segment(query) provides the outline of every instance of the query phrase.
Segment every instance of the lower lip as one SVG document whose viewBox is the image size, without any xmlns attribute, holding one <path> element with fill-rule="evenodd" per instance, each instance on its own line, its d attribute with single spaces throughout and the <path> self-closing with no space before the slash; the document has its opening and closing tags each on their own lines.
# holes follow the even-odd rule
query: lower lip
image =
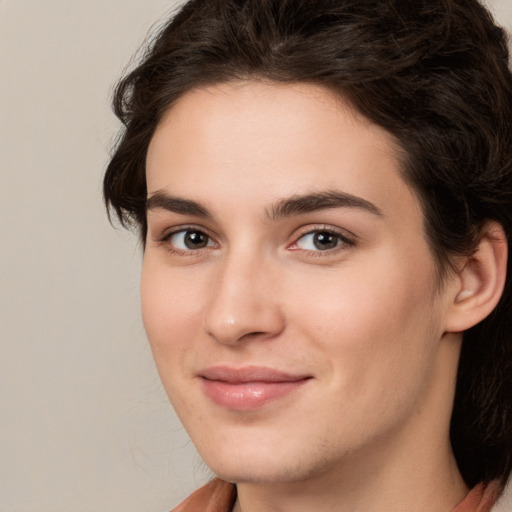
<svg viewBox="0 0 512 512">
<path fill-rule="evenodd" d="M 309 379 L 303 379 L 296 381 L 268 382 L 254 382 L 232 383 L 222 381 L 203 379 L 205 394 L 215 403 L 220 406 L 235 410 L 254 410 L 260 408 L 269 402 L 286 396 L 302 387 Z"/>
</svg>

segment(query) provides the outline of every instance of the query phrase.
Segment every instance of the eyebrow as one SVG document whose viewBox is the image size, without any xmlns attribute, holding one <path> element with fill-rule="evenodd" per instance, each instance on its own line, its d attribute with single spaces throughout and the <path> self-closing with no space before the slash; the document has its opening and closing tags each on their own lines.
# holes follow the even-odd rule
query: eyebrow
<svg viewBox="0 0 512 512">
<path fill-rule="evenodd" d="M 186 199 L 171 196 L 162 191 L 158 191 L 150 196 L 146 201 L 146 212 L 156 209 L 162 209 L 171 212 L 185 215 L 189 215 L 198 217 L 211 219 L 213 216 L 206 206 L 198 202 Z"/>
<path fill-rule="evenodd" d="M 326 209 L 342 208 L 361 209 L 379 217 L 383 216 L 382 211 L 374 204 L 362 198 L 340 191 L 325 191 L 321 192 L 294 196 L 280 200 L 267 211 L 267 216 L 272 220 L 303 214 Z M 156 209 L 162 209 L 174 213 L 212 219 L 213 215 L 205 205 L 195 201 L 172 196 L 162 191 L 157 191 L 146 200 L 146 212 Z"/>
<path fill-rule="evenodd" d="M 374 204 L 362 198 L 340 191 L 325 191 L 323 192 L 314 193 L 303 195 L 296 195 L 286 199 L 280 200 L 277 204 L 272 207 L 268 213 L 270 219 L 275 220 L 279 218 L 308 213 L 320 210 L 338 208 L 342 208 L 361 209 L 379 217 L 383 216 L 382 211 Z"/>
</svg>

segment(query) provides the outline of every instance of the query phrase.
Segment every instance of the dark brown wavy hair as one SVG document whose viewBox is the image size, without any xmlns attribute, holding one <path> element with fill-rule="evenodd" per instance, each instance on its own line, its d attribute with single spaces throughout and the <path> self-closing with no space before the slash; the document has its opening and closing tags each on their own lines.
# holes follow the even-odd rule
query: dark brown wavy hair
<svg viewBox="0 0 512 512">
<path fill-rule="evenodd" d="M 144 244 L 146 233 L 146 193 L 145 162 L 148 145 L 163 114 L 186 92 L 194 88 L 237 79 L 261 78 L 281 83 L 306 82 L 322 85 L 338 93 L 368 118 L 395 136 L 403 152 L 403 175 L 422 201 L 427 237 L 442 275 L 453 255 L 470 255 L 478 243 L 480 230 L 490 219 L 499 223 L 507 233 L 509 249 L 512 232 L 512 86 L 505 32 L 495 24 L 488 11 L 475 0 L 189 0 L 149 43 L 137 67 L 120 81 L 114 93 L 114 111 L 124 125 L 104 177 L 104 195 L 108 211 L 115 214 L 123 224 L 137 226 Z M 501 300 L 491 315 L 464 334 L 451 427 L 451 442 L 461 472 L 468 485 L 499 478 L 504 484 L 512 469 L 512 269 L 509 257 L 507 283 Z"/>
</svg>

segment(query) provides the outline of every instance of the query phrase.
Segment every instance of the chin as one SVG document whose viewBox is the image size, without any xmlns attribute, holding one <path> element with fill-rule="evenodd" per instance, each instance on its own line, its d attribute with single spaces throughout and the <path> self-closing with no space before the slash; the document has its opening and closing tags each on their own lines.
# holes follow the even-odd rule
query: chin
<svg viewBox="0 0 512 512">
<path fill-rule="evenodd" d="M 297 446 L 284 450 L 281 442 L 281 448 L 268 446 L 263 449 L 257 446 L 252 449 L 224 450 L 214 453 L 201 454 L 206 464 L 219 478 L 234 483 L 248 483 L 271 484 L 298 482 L 308 480 L 329 470 L 333 464 L 327 457 L 315 457 L 313 453 L 306 453 L 303 448 Z"/>
<path fill-rule="evenodd" d="M 207 453 L 199 452 L 205 463 L 214 474 L 226 481 L 235 483 L 246 482 L 264 482 L 273 481 L 280 476 L 281 471 L 278 466 L 278 460 L 268 456 L 266 450 L 262 453 L 253 453 L 257 450 L 242 450 L 222 449 L 213 453 L 209 449 Z"/>
<path fill-rule="evenodd" d="M 248 464 L 237 464 L 215 465 L 210 468 L 219 478 L 232 483 L 274 484 L 295 482 L 307 479 L 309 475 L 304 475 L 296 468 L 284 467 L 281 465 L 277 467 L 267 461 L 265 464 L 256 464 L 252 463 Z"/>
</svg>

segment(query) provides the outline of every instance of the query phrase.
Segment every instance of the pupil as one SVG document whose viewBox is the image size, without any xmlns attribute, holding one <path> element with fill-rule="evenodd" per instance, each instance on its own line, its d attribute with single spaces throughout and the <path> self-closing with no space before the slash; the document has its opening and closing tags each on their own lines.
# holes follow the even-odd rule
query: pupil
<svg viewBox="0 0 512 512">
<path fill-rule="evenodd" d="M 205 247 L 207 244 L 207 237 L 205 234 L 198 231 L 191 231 L 186 233 L 185 240 L 185 245 L 190 249 L 195 249 Z"/>
<path fill-rule="evenodd" d="M 336 247 L 337 243 L 337 239 L 336 235 L 328 232 L 320 232 L 314 235 L 314 244 L 317 249 L 323 250 L 330 249 Z"/>
</svg>

